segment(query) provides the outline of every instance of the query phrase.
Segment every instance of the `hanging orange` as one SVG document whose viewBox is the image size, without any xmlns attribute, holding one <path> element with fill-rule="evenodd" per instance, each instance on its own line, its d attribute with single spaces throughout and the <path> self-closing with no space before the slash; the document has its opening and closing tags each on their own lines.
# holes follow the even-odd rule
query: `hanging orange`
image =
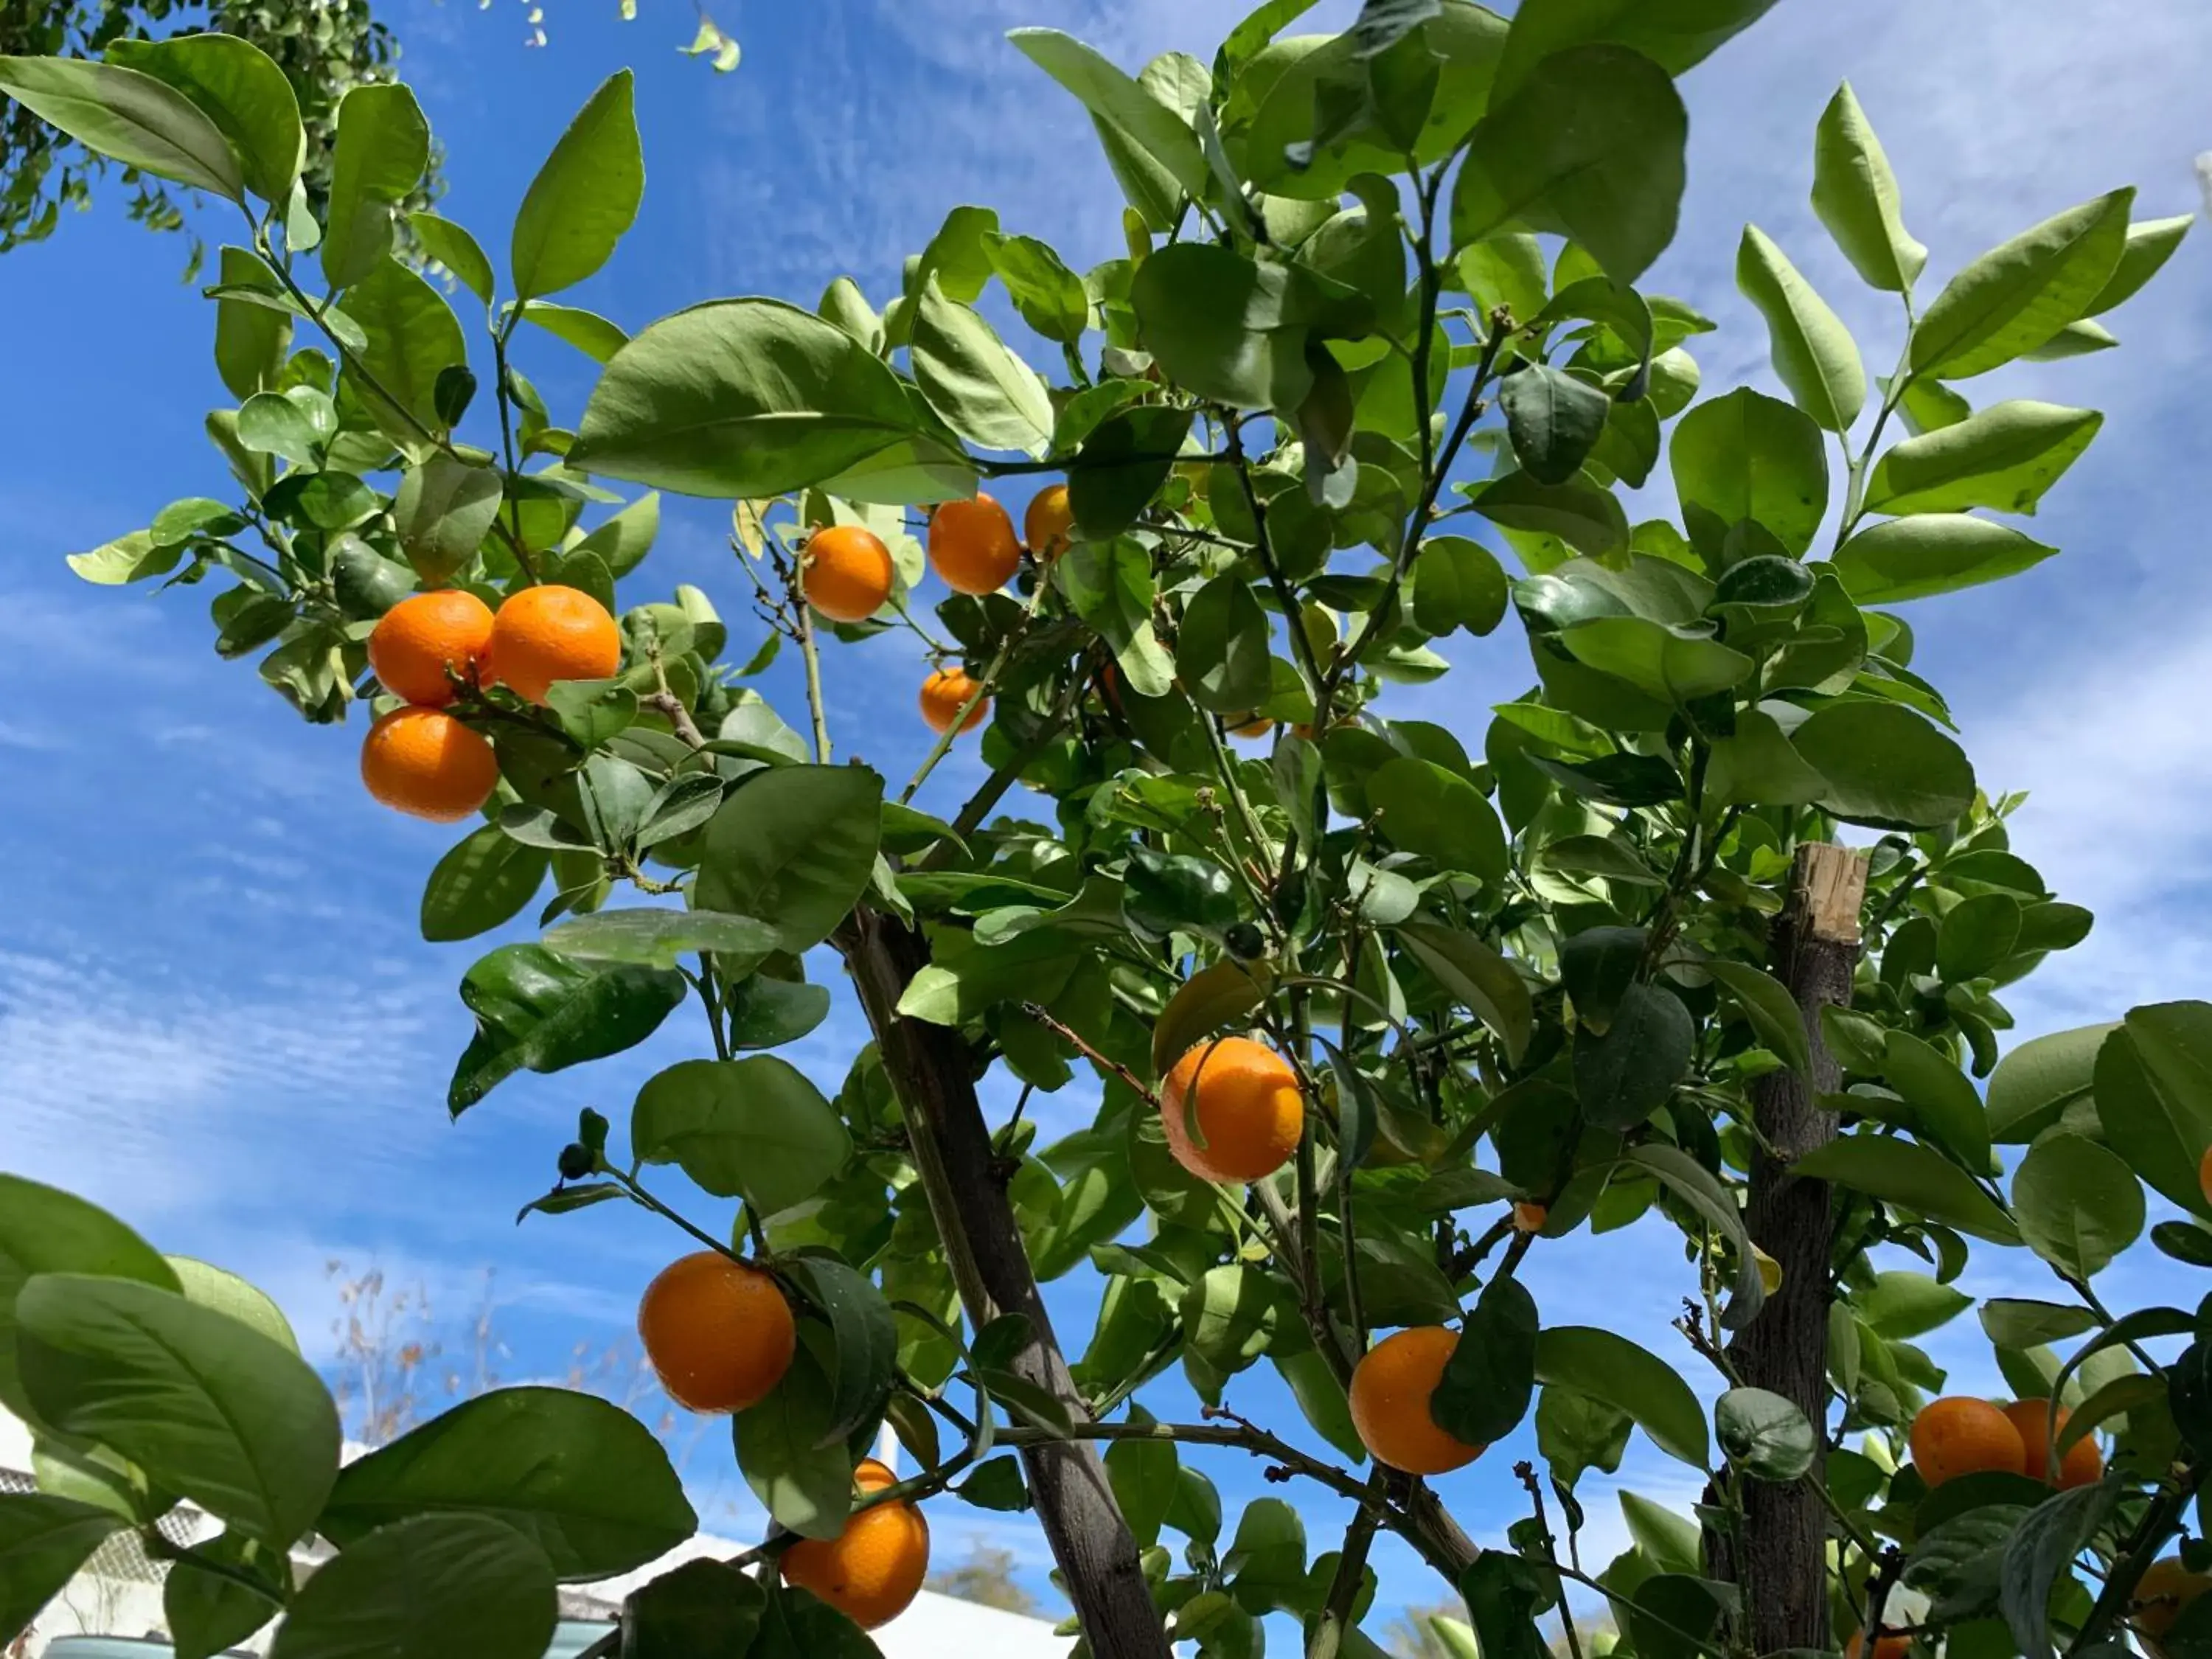
<svg viewBox="0 0 2212 1659">
<path fill-rule="evenodd" d="M 912 1603 L 927 1572 L 930 1538 L 927 1521 L 916 1506 L 901 1500 L 873 1504 L 851 1516 L 836 1540 L 802 1539 L 783 1552 L 781 1571 L 787 1583 L 806 1590 L 846 1615 L 863 1630 L 875 1630 L 896 1618 Z M 866 1459 L 855 1469 L 854 1482 L 863 1493 L 878 1492 L 897 1483 L 893 1472 L 874 1459 Z"/>
<path fill-rule="evenodd" d="M 2021 1400 L 2005 1407 L 2002 1411 L 2022 1437 L 2026 1456 L 2024 1473 L 2032 1480 L 2045 1481 L 2053 1428 L 2047 1416 L 2047 1400 Z M 2103 1459 L 2093 1434 L 2072 1444 L 2061 1459 L 2055 1484 L 2063 1490 L 2090 1485 L 2102 1478 Z M 2057 1412 L 2055 1430 L 2063 1432 L 2070 1413 L 2063 1405 Z"/>
<path fill-rule="evenodd" d="M 771 1273 L 714 1251 L 699 1251 L 670 1263 L 649 1285 L 639 1305 L 638 1330 L 648 1358 L 669 1397 L 691 1411 L 709 1414 L 743 1411 L 765 1399 L 787 1373 L 795 1353 L 796 1329 L 789 1305 Z"/>
<path fill-rule="evenodd" d="M 939 735 L 950 730 L 976 688 L 976 682 L 962 669 L 956 667 L 934 671 L 922 682 L 919 701 L 923 719 Z M 988 696 L 980 699 L 960 726 L 960 732 L 972 730 L 989 717 L 991 702 Z"/>
<path fill-rule="evenodd" d="M 1349 1410 L 1361 1441 L 1379 1462 L 1410 1474 L 1433 1475 L 1451 1472 L 1474 1461 L 1485 1449 L 1454 1437 L 1433 1419 L 1430 1401 L 1459 1341 L 1458 1334 L 1441 1325 L 1404 1329 L 1382 1340 L 1362 1358 L 1354 1370 L 1349 1389 Z"/>
<path fill-rule="evenodd" d="M 375 624 L 366 647 L 369 667 L 386 690 L 412 705 L 442 708 L 453 702 L 462 689 L 474 687 L 492 634 L 495 618 L 489 608 L 473 594 L 461 589 L 446 589 L 410 596 L 392 607 Z"/>
<path fill-rule="evenodd" d="M 1283 1058 L 1260 1042 L 1232 1036 L 1193 1048 L 1176 1061 L 1163 1079 L 1160 1092 L 1163 1127 L 1172 1155 L 1187 1169 L 1207 1182 L 1240 1184 L 1262 1179 L 1281 1167 L 1294 1152 L 1304 1128 L 1304 1102 L 1295 1072 Z M 1187 1100 L 1195 1088 L 1195 1114 L 1205 1146 L 1196 1145 L 1188 1131 Z"/>
<path fill-rule="evenodd" d="M 927 554 L 932 567 L 946 584 L 958 592 L 978 595 L 996 592 L 1011 579 L 1020 564 L 1021 545 L 1006 510 L 992 496 L 980 493 L 971 500 L 954 500 L 937 506 L 930 519 Z"/>
<path fill-rule="evenodd" d="M 1025 512 L 1024 524 L 1024 540 L 1032 556 L 1048 562 L 1060 556 L 1069 547 L 1074 520 L 1066 484 L 1051 484 L 1038 491 L 1031 499 Z"/>
<path fill-rule="evenodd" d="M 487 678 L 504 684 L 530 702 L 544 704 L 551 684 L 563 681 L 605 679 L 615 674 L 621 665 L 622 638 L 613 617 L 597 599 L 576 588 L 543 584 L 522 589 L 506 599 L 495 615 L 485 666 Z"/>
<path fill-rule="evenodd" d="M 406 707 L 378 719 L 365 738 L 360 762 L 361 778 L 371 796 L 383 805 L 437 823 L 458 822 L 477 811 L 499 784 L 498 761 L 489 741 L 447 712 L 434 708 Z"/>
<path fill-rule="evenodd" d="M 888 599 L 894 581 L 894 563 L 888 547 L 878 537 L 860 526 L 838 525 L 816 531 L 807 540 L 802 556 L 802 588 L 807 602 L 821 615 L 835 622 L 856 623 L 871 618 Z"/>
<path fill-rule="evenodd" d="M 2024 1474 L 2027 1463 L 2026 1446 L 2021 1432 L 2006 1413 L 1985 1400 L 1953 1395 L 1929 1402 L 1914 1419 L 1908 1434 L 1912 1460 L 1928 1486 L 1932 1489 L 1963 1474 L 1998 1470 Z"/>
</svg>

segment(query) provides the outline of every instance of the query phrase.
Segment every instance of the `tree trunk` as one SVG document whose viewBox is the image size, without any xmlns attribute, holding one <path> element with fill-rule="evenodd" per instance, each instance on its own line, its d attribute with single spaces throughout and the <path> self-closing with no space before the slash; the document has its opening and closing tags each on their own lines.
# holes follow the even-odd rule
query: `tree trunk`
<svg viewBox="0 0 2212 1659">
<path fill-rule="evenodd" d="M 968 1318 L 976 1329 L 1006 1312 L 1021 1313 L 1030 1321 L 1031 1340 L 1012 1361 L 1013 1371 L 1060 1399 L 1079 1420 L 1088 1416 L 1059 1347 L 994 1162 L 990 1136 L 975 1095 L 968 1048 L 955 1030 L 898 1017 L 896 1004 L 930 956 L 926 940 L 905 923 L 864 907 L 856 909 L 836 935 L 905 1116 L 912 1150 Z M 1095 1659 L 1168 1659 L 1170 1649 L 1140 1569 L 1136 1546 L 1111 1492 L 1098 1451 L 1089 1443 L 1054 1442 L 1025 1448 L 1022 1453 L 1032 1500 Z"/>
<path fill-rule="evenodd" d="M 1754 1151 L 1747 1219 L 1750 1238 L 1782 1268 L 1780 1285 L 1729 1350 L 1744 1382 L 1790 1398 L 1816 1426 L 1825 1421 L 1832 1221 L 1828 1184 L 1790 1176 L 1787 1165 L 1835 1138 L 1836 1119 L 1816 1102 L 1840 1086 L 1840 1069 L 1824 1045 L 1820 1014 L 1823 1006 L 1850 1005 L 1867 877 L 1866 860 L 1850 848 L 1807 844 L 1797 848 L 1788 905 L 1774 925 L 1771 946 L 1773 971 L 1798 1004 L 1812 1058 L 1810 1080 L 1781 1069 L 1759 1080 L 1753 1089 L 1756 1125 L 1772 1152 Z M 1747 1631 L 1755 1653 L 1830 1647 L 1824 1507 L 1816 1491 L 1804 1480 L 1784 1485 L 1746 1480 L 1744 1551 L 1731 1576 L 1744 1592 Z"/>
</svg>

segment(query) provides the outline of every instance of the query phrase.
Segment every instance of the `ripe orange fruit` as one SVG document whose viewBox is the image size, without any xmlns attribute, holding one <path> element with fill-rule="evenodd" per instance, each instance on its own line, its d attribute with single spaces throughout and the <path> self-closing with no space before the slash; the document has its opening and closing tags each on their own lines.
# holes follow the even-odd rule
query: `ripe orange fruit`
<svg viewBox="0 0 2212 1659">
<path fill-rule="evenodd" d="M 787 1583 L 808 1591 L 866 1630 L 878 1628 L 903 1613 L 919 1591 L 928 1568 L 929 1536 L 927 1521 L 916 1506 L 902 1501 L 876 1504 L 853 1515 L 836 1540 L 803 1539 L 783 1552 L 781 1571 Z M 879 1492 L 896 1483 L 891 1471 L 872 1458 L 860 1463 L 854 1480 L 863 1493 Z"/>
<path fill-rule="evenodd" d="M 494 614 L 477 596 L 459 588 L 415 594 L 393 605 L 375 624 L 366 647 L 369 666 L 386 690 L 411 704 L 435 708 L 452 703 L 461 686 L 474 686 L 494 629 Z"/>
<path fill-rule="evenodd" d="M 805 599 L 816 611 L 835 622 L 860 623 L 873 616 L 889 597 L 895 579 L 892 557 L 884 541 L 862 526 L 834 526 L 815 532 L 806 542 L 802 556 L 802 586 Z"/>
<path fill-rule="evenodd" d="M 1909 1636 L 1896 1634 L 1881 1636 L 1875 1646 L 1875 1659 L 1906 1659 L 1912 1640 Z M 1863 1629 L 1854 1632 L 1844 1650 L 1844 1659 L 1861 1659 L 1864 1644 L 1864 1633 Z"/>
<path fill-rule="evenodd" d="M 2027 1453 L 2020 1431 L 2004 1411 L 1984 1400 L 1960 1395 L 1937 1399 L 1923 1408 L 1911 1423 L 1909 1438 L 1913 1462 L 1931 1490 L 1962 1474 L 1998 1470 L 2025 1474 Z"/>
<path fill-rule="evenodd" d="M 1279 1170 L 1295 1151 L 1304 1127 L 1304 1103 L 1294 1071 L 1282 1057 L 1259 1042 L 1233 1036 L 1194 1047 L 1178 1060 L 1163 1079 L 1160 1093 L 1163 1127 L 1172 1155 L 1185 1168 L 1207 1182 L 1240 1184 L 1261 1179 Z M 1199 1146 L 1189 1136 L 1186 1101 L 1195 1087 L 1195 1114 L 1206 1146 Z"/>
<path fill-rule="evenodd" d="M 1021 548 L 1007 511 L 990 495 L 980 493 L 971 500 L 944 501 L 932 513 L 927 552 L 933 568 L 955 591 L 973 595 L 997 592 L 1013 574 L 1020 563 Z"/>
<path fill-rule="evenodd" d="M 1516 1201 L 1512 1207 L 1512 1225 L 1516 1232 L 1526 1234 L 1539 1234 L 1547 1224 L 1548 1218 L 1548 1208 L 1543 1204 L 1528 1201 Z"/>
<path fill-rule="evenodd" d="M 1410 1474 L 1430 1475 L 1449 1473 L 1473 1462 L 1486 1449 L 1461 1441 L 1437 1424 L 1429 1408 L 1431 1396 L 1459 1340 L 1458 1334 L 1440 1325 L 1403 1329 L 1383 1340 L 1362 1358 L 1354 1370 L 1349 1390 L 1350 1413 L 1362 1442 L 1379 1462 Z"/>
<path fill-rule="evenodd" d="M 457 822 L 475 813 L 490 796 L 499 781 L 498 763 L 491 745 L 483 737 L 442 710 L 408 706 L 386 714 L 374 723 L 364 741 L 360 763 L 362 779 L 370 795 L 383 805 L 436 823 Z"/>
<path fill-rule="evenodd" d="M 960 667 L 934 670 L 921 684 L 919 702 L 923 718 L 933 731 L 942 734 L 951 728 L 976 688 L 976 682 Z M 990 701 L 988 696 L 979 700 L 959 729 L 964 732 L 982 723 L 990 714 Z"/>
<path fill-rule="evenodd" d="M 1234 735 L 1248 738 L 1263 737 L 1272 729 L 1274 723 L 1269 716 L 1255 712 L 1248 715 L 1234 717 L 1228 722 L 1228 730 Z"/>
<path fill-rule="evenodd" d="M 2139 1581 L 2130 1604 L 2130 1614 L 2136 1626 L 2148 1637 L 2163 1636 L 2187 1606 L 2212 1586 L 2212 1577 L 2190 1571 L 2179 1557 L 2166 1557 L 2153 1562 Z"/>
<path fill-rule="evenodd" d="M 486 678 L 505 684 L 530 702 L 543 704 L 551 684 L 560 681 L 602 679 L 612 676 L 621 665 L 622 643 L 615 620 L 597 599 L 577 589 L 554 584 L 523 588 L 505 600 L 495 616 L 485 665 Z"/>
<path fill-rule="evenodd" d="M 678 1259 L 649 1284 L 639 1305 L 638 1328 L 646 1352 L 668 1395 L 691 1411 L 705 1413 L 732 1413 L 750 1408 L 771 1393 L 793 1363 L 796 1340 L 794 1318 L 780 1287 L 767 1270 L 733 1260 L 716 1251 L 702 1251 Z"/>
<path fill-rule="evenodd" d="M 2003 1407 L 2004 1413 L 2022 1437 L 2026 1456 L 2024 1472 L 2031 1480 L 2046 1480 L 2049 1453 L 2047 1401 L 2024 1399 Z M 2101 1477 L 2103 1468 L 2101 1455 L 2094 1436 L 2086 1437 L 2069 1448 L 2060 1462 L 2056 1484 L 2063 1490 L 2093 1484 Z M 2056 1429 L 2063 1431 L 2070 1413 L 2063 1405 L 2057 1412 Z"/>
<path fill-rule="evenodd" d="M 1038 491 L 1031 499 L 1025 512 L 1024 526 L 1024 539 L 1032 556 L 1047 562 L 1060 556 L 1069 546 L 1073 519 L 1067 485 L 1052 484 Z"/>
</svg>

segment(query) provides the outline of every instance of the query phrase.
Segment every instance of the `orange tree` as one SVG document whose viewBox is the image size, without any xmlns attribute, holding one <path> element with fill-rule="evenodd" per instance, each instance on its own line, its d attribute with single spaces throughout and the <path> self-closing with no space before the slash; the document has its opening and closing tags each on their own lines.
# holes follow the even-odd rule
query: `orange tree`
<svg viewBox="0 0 2212 1659">
<path fill-rule="evenodd" d="M 468 231 L 425 213 L 408 222 L 486 326 L 473 349 L 449 299 L 389 252 L 429 134 L 402 88 L 347 97 L 326 213 L 298 206 L 299 125 L 283 76 L 245 46 L 139 48 L 128 64 L 5 59 L 0 87 L 94 149 L 243 210 L 214 300 L 229 485 L 73 562 L 91 581 L 216 582 L 216 640 L 313 722 L 379 715 L 365 769 L 393 805 L 480 821 L 428 875 L 423 933 L 459 941 L 537 911 L 543 938 L 485 954 L 461 981 L 477 1027 L 450 1086 L 456 1115 L 519 1070 L 556 1073 L 626 1049 L 690 1006 L 702 1045 L 642 1087 L 622 1136 L 588 1110 L 538 1212 L 634 1202 L 692 1235 L 642 1322 L 672 1393 L 733 1413 L 736 1458 L 779 1530 L 738 1563 L 693 1563 L 632 1599 L 623 1653 L 854 1654 L 912 1588 L 925 1499 L 1036 1508 L 1091 1654 L 1256 1654 L 1267 1614 L 1302 1620 L 1310 1655 L 1365 1654 L 1372 1539 L 1395 1533 L 1457 1590 L 1491 1659 L 1533 1659 L 1570 1593 L 1605 1600 L 1622 1650 L 1656 1658 L 1947 1644 L 1961 1656 L 2205 1650 L 2201 1544 L 2178 1544 L 2212 1455 L 2212 1356 L 2188 1310 L 2109 1308 L 2096 1279 L 2144 1231 L 2147 1185 L 2185 1216 L 2150 1229 L 2170 1257 L 2211 1267 L 2212 1007 L 2168 1004 L 2000 1053 L 2004 990 L 2091 925 L 2007 846 L 2011 801 L 1981 788 L 1894 605 L 2005 578 L 2052 553 L 2012 526 L 2095 436 L 2094 412 L 1968 395 L 1989 369 L 2112 345 L 2103 318 L 2156 272 L 2186 223 L 2132 222 L 2127 189 L 2063 211 L 1966 265 L 1930 297 L 1881 145 L 1847 87 L 1818 121 L 1813 201 L 1857 274 L 1900 302 L 1886 380 L 1776 242 L 1747 228 L 1737 265 L 1790 397 L 1698 389 L 1696 308 L 1636 286 L 1674 232 L 1687 123 L 1672 78 L 1758 17 L 1764 0 L 1526 0 L 1510 23 L 1463 0 L 1371 0 L 1344 35 L 1276 39 L 1305 6 L 1273 0 L 1205 63 L 1171 53 L 1133 77 L 1051 30 L 1014 42 L 1086 105 L 1127 197 L 1127 254 L 1083 275 L 981 207 L 954 210 L 880 313 L 845 279 L 811 312 L 769 298 L 710 301 L 629 335 L 555 298 L 612 257 L 642 188 L 627 76 L 593 95 L 522 202 L 503 280 Z M 537 1653 L 561 1582 L 630 1570 L 695 1524 L 652 1437 L 605 1402 L 528 1389 L 472 1401 L 341 1472 L 331 1401 L 264 1301 L 64 1194 L 13 1180 L 0 1206 L 0 1394 L 40 1434 L 41 1492 L 0 1498 L 0 1626 L 15 1629 L 109 1532 L 133 1527 L 169 1559 L 172 1623 L 194 1659 L 283 1614 L 277 1652 Z M 1604 1328 L 1545 1323 L 1521 1264 L 1644 1217 L 1681 1237 L 1680 1346 L 1663 1357 Z M 848 646 L 897 629 L 940 653 L 923 706 L 941 741 L 903 786 L 834 758 L 820 686 Z M 754 623 L 734 631 L 702 591 L 641 594 L 659 501 L 617 483 L 729 501 Z M 1954 1400 L 1917 1338 L 1972 1305 L 1956 1283 L 1973 1249 L 2039 1256 L 2050 1295 L 1978 1306 L 2014 1401 Z M 1694 1517 L 1638 1504 L 1635 1547 L 1586 1571 L 1576 1485 L 1636 1432 L 1708 1482 Z M 1511 614 L 1530 689 L 1462 731 L 1389 714 L 1389 689 L 1445 675 L 1439 640 L 1492 635 Z M 1494 1477 L 1529 1500 L 1506 1546 L 1479 1553 L 1426 1482 L 1532 1419 L 1540 1458 Z M 1244 1454 L 1349 1503 L 1349 1529 L 1310 1561 L 1298 1510 L 1264 1498 L 1229 1527 L 1203 1463 Z M 1207 1403 L 1263 1357 L 1288 1377 L 1302 1420 L 1158 1422 L 1137 1401 L 1174 1364 Z M 833 1096 L 774 1053 L 824 1018 L 823 957 L 840 958 L 874 1035 Z M 977 1079 L 1000 1066 L 1026 1091 L 1099 1084 L 1096 1122 L 1051 1146 L 981 1110 Z M 573 427 L 547 408 L 514 359 L 547 333 L 604 365 Z M 933 765 L 979 718 L 988 781 L 948 820 L 911 804 Z M 1037 1285 L 1079 1272 L 1101 1281 L 1097 1330 L 1070 1364 Z M 788 723 L 744 681 L 783 646 L 802 655 L 809 708 Z M 994 281 L 1065 375 L 1042 377 L 974 308 Z M 150 1522 L 183 1498 L 223 1522 L 220 1539 L 179 1552 Z M 1620 495 L 1665 464 L 1680 517 L 1631 523 Z M 678 1184 L 743 1204 L 733 1243 L 686 1219 Z M 858 1454 L 888 1420 L 919 1470 L 892 1486 Z M 1023 542 L 987 490 L 1051 474 Z M 337 1553 L 295 1590 L 282 1553 L 313 1534 Z M 928 562 L 955 592 L 920 623 Z M 1018 785 L 1047 822 L 999 816 Z"/>
</svg>

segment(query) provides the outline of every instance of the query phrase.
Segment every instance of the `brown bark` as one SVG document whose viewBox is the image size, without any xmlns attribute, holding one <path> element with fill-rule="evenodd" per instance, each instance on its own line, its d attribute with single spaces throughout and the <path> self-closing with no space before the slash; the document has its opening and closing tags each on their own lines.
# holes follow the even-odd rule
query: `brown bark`
<svg viewBox="0 0 2212 1659">
<path fill-rule="evenodd" d="M 1836 1118 L 1816 1103 L 1840 1085 L 1840 1070 L 1823 1042 L 1820 1014 L 1823 1006 L 1850 1005 L 1868 869 L 1860 853 L 1829 844 L 1798 848 L 1788 904 L 1774 925 L 1771 945 L 1772 970 L 1798 1004 L 1812 1058 L 1810 1079 L 1786 1069 L 1771 1073 L 1753 1086 L 1755 1122 L 1768 1148 L 1754 1152 L 1747 1219 L 1751 1240 L 1782 1267 L 1780 1285 L 1729 1349 L 1741 1381 L 1791 1399 L 1815 1425 L 1825 1421 L 1832 1218 L 1828 1184 L 1790 1176 L 1788 1164 L 1835 1138 Z M 1783 1485 L 1746 1480 L 1743 1557 L 1729 1574 L 1743 1589 L 1747 1632 L 1754 1652 L 1831 1648 L 1825 1551 L 1826 1516 L 1818 1492 L 1805 1480 Z"/>
<path fill-rule="evenodd" d="M 862 908 L 854 912 L 836 935 L 904 1114 L 912 1150 L 966 1314 L 975 1328 L 1006 1313 L 1022 1313 L 1030 1322 L 1030 1340 L 1012 1362 L 1013 1371 L 1061 1400 L 1079 1421 L 1088 1415 L 1059 1347 L 1003 1186 L 995 1173 L 989 1132 L 975 1091 L 969 1053 L 956 1030 L 898 1017 L 896 1004 L 930 956 L 925 939 L 899 920 Z M 1170 1649 L 1139 1566 L 1137 1547 L 1112 1493 L 1097 1448 L 1088 1442 L 1053 1441 L 1022 1449 L 1030 1496 L 1095 1659 L 1168 1659 Z"/>
</svg>

